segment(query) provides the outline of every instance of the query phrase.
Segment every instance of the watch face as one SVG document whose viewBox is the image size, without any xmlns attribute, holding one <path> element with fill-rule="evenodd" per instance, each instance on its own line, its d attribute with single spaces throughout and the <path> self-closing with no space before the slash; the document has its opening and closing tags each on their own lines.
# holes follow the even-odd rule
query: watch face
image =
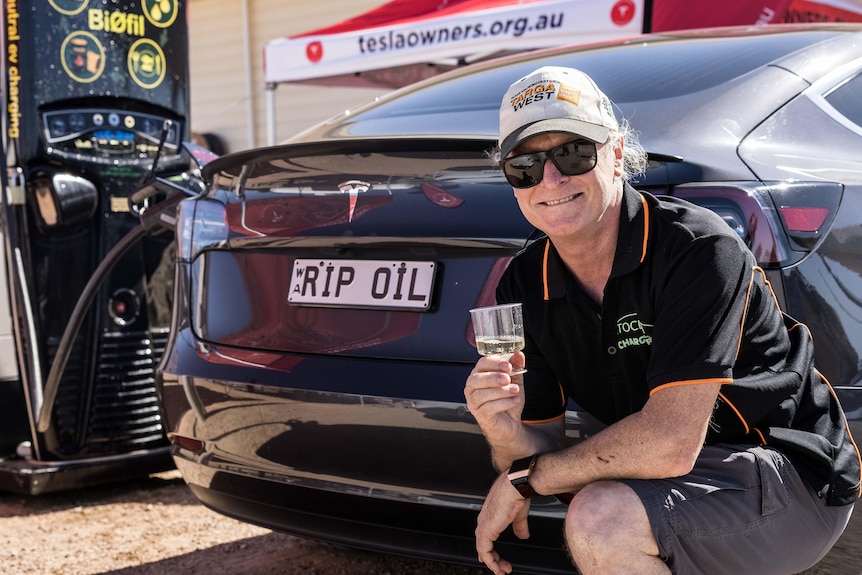
<svg viewBox="0 0 862 575">
<path fill-rule="evenodd" d="M 526 471 L 528 475 L 535 463 L 536 455 L 531 456 L 519 459 L 513 462 L 511 466 L 509 471 L 509 475 L 518 472 L 522 471 Z"/>
</svg>

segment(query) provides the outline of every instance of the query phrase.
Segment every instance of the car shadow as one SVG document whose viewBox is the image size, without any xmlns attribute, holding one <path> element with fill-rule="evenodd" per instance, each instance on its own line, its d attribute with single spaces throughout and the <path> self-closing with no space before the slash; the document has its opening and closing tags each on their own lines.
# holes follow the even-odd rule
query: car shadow
<svg viewBox="0 0 862 575">
<path fill-rule="evenodd" d="M 414 559 L 339 546 L 332 544 L 294 537 L 285 534 L 273 532 L 268 534 L 235 541 L 177 556 L 137 566 L 103 572 L 98 575 L 162 575 L 166 573 L 181 573 L 185 575 L 225 575 L 239 573 L 246 575 L 266 574 L 271 575 L 306 575 L 318 573 L 361 573 L 365 575 L 380 575 L 396 573 L 409 573 L 413 575 L 436 575 L 440 573 L 455 575 L 486 575 L 488 571 L 482 568 L 445 564 L 428 560 Z"/>
</svg>

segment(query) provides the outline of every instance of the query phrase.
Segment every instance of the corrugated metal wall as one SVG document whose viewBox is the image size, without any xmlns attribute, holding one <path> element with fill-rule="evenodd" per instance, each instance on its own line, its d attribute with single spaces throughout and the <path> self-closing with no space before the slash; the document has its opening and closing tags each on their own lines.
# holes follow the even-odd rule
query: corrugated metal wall
<svg viewBox="0 0 862 575">
<path fill-rule="evenodd" d="M 231 152 L 267 144 L 266 88 L 263 76 L 263 47 L 269 39 L 302 33 L 350 18 L 382 4 L 383 0 L 189 0 L 188 9 L 190 45 L 192 129 L 197 132 L 216 134 Z M 277 140 L 280 140 L 356 105 L 372 99 L 384 91 L 377 89 L 352 89 L 286 85 L 280 85 L 276 91 Z"/>
</svg>

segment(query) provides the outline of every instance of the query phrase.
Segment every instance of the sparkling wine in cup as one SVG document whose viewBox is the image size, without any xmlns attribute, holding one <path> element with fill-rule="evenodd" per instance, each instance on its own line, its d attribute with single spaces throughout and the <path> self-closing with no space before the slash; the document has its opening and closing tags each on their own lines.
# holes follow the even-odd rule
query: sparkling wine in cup
<svg viewBox="0 0 862 575">
<path fill-rule="evenodd" d="M 522 309 L 521 303 L 512 303 L 471 309 L 470 311 L 478 353 L 484 356 L 500 357 L 508 360 L 515 351 L 524 349 L 525 343 Z M 526 372 L 526 369 L 512 371 L 509 375 L 516 375 Z"/>
</svg>

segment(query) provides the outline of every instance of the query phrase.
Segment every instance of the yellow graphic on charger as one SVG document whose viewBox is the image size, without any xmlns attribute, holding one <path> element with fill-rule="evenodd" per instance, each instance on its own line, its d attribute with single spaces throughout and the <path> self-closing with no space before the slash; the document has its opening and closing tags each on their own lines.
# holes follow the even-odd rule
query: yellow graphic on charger
<svg viewBox="0 0 862 575">
<path fill-rule="evenodd" d="M 138 85 L 146 89 L 156 88 L 164 79 L 166 72 L 166 59 L 161 47 L 154 41 L 148 38 L 142 38 L 133 43 L 129 50 L 127 62 L 129 71 L 132 78 Z"/>
<path fill-rule="evenodd" d="M 61 45 L 60 54 L 62 66 L 68 75 L 77 82 L 86 83 L 92 82 L 100 77 L 105 67 L 105 51 L 103 46 L 93 34 L 85 31 L 77 31 L 68 35 Z"/>
<path fill-rule="evenodd" d="M 81 13 L 86 7 L 89 1 L 90 0 L 48 0 L 55 10 L 65 15 L 75 15 Z"/>
<path fill-rule="evenodd" d="M 173 23 L 177 16 L 178 12 L 178 0 L 142 0 L 142 7 L 146 17 L 152 24 L 160 28 L 167 28 Z"/>
</svg>

